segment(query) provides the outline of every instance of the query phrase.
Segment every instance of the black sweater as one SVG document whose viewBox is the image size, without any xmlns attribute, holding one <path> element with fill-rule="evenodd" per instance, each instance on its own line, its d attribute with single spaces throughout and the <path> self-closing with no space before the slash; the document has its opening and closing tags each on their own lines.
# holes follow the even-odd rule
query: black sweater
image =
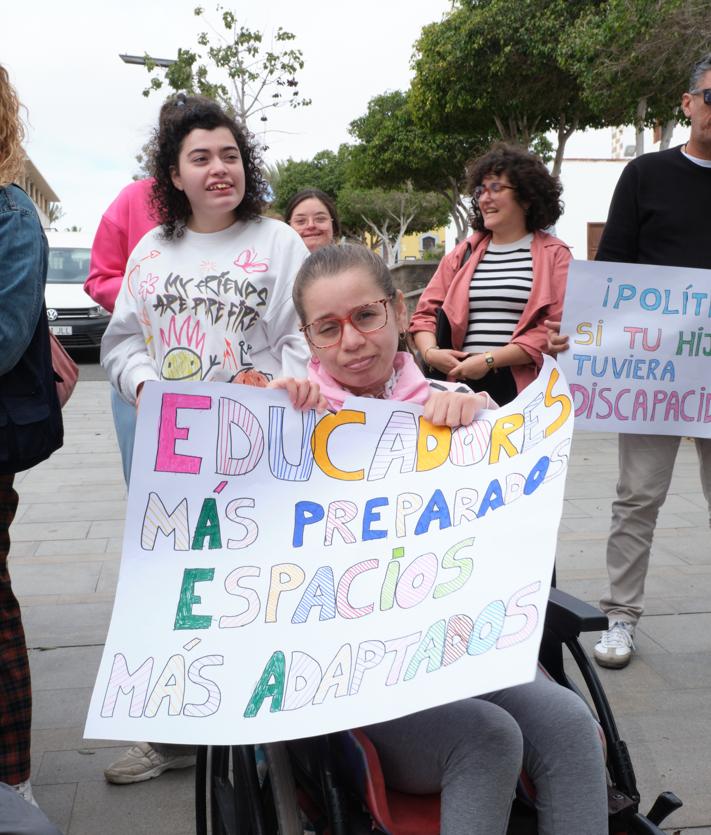
<svg viewBox="0 0 711 835">
<path fill-rule="evenodd" d="M 711 269 L 711 168 L 702 167 L 688 160 L 678 148 L 645 154 L 631 161 L 622 172 L 613 196 L 607 221 L 595 260 Z"/>
</svg>

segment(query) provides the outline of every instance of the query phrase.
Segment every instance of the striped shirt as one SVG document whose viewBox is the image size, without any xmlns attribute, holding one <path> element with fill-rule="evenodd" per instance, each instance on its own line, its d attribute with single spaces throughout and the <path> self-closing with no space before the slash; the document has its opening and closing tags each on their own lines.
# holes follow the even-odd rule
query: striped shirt
<svg viewBox="0 0 711 835">
<path fill-rule="evenodd" d="M 490 244 L 474 272 L 469 289 L 469 317 L 467 330 L 462 349 L 472 353 L 481 353 L 509 343 L 530 295 L 533 278 L 531 247 L 533 235 L 529 234 L 518 241 L 505 244 Z"/>
</svg>

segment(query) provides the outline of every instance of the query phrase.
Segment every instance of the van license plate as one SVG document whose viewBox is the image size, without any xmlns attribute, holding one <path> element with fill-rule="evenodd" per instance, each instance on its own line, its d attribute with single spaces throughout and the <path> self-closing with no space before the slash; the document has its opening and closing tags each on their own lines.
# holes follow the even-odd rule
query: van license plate
<svg viewBox="0 0 711 835">
<path fill-rule="evenodd" d="M 56 336 L 68 336 L 72 335 L 73 331 L 72 326 L 62 326 L 50 325 L 49 328 L 52 333 Z"/>
</svg>

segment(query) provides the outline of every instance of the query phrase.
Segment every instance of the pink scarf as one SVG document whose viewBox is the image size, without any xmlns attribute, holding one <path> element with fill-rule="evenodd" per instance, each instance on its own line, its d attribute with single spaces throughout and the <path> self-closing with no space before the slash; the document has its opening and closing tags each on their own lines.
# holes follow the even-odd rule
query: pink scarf
<svg viewBox="0 0 711 835">
<path fill-rule="evenodd" d="M 429 384 L 410 354 L 406 352 L 397 352 L 393 364 L 393 374 L 385 386 L 382 399 L 391 399 L 403 402 L 412 402 L 421 405 L 425 405 L 430 393 Z M 324 369 L 318 359 L 312 358 L 308 366 L 308 377 L 310 381 L 318 383 L 322 394 L 327 400 L 331 409 L 337 411 L 341 409 L 347 397 L 354 396 L 352 392 L 346 389 L 329 374 Z"/>
</svg>

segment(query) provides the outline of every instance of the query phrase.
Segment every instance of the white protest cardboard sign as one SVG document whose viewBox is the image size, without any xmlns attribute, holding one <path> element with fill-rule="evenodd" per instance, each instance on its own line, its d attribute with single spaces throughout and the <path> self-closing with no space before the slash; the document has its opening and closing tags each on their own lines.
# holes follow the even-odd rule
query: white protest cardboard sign
<svg viewBox="0 0 711 835">
<path fill-rule="evenodd" d="M 454 430 L 433 427 L 421 418 L 421 409 L 400 403 L 354 398 L 337 414 L 296 413 L 283 393 L 226 384 L 147 384 L 142 395 L 120 574 L 112 620 L 84 731 L 89 738 L 152 740 L 177 743 L 244 744 L 310 736 L 376 722 L 533 679 L 553 565 L 572 430 L 572 407 L 565 381 L 549 359 L 538 379 L 504 410 L 482 413 L 473 424 Z"/>
<path fill-rule="evenodd" d="M 570 264 L 561 331 L 570 336 L 570 348 L 558 358 L 568 380 L 575 407 L 576 428 L 584 430 L 711 437 L 711 270 L 692 269 L 603 262 L 574 261 Z"/>
</svg>

